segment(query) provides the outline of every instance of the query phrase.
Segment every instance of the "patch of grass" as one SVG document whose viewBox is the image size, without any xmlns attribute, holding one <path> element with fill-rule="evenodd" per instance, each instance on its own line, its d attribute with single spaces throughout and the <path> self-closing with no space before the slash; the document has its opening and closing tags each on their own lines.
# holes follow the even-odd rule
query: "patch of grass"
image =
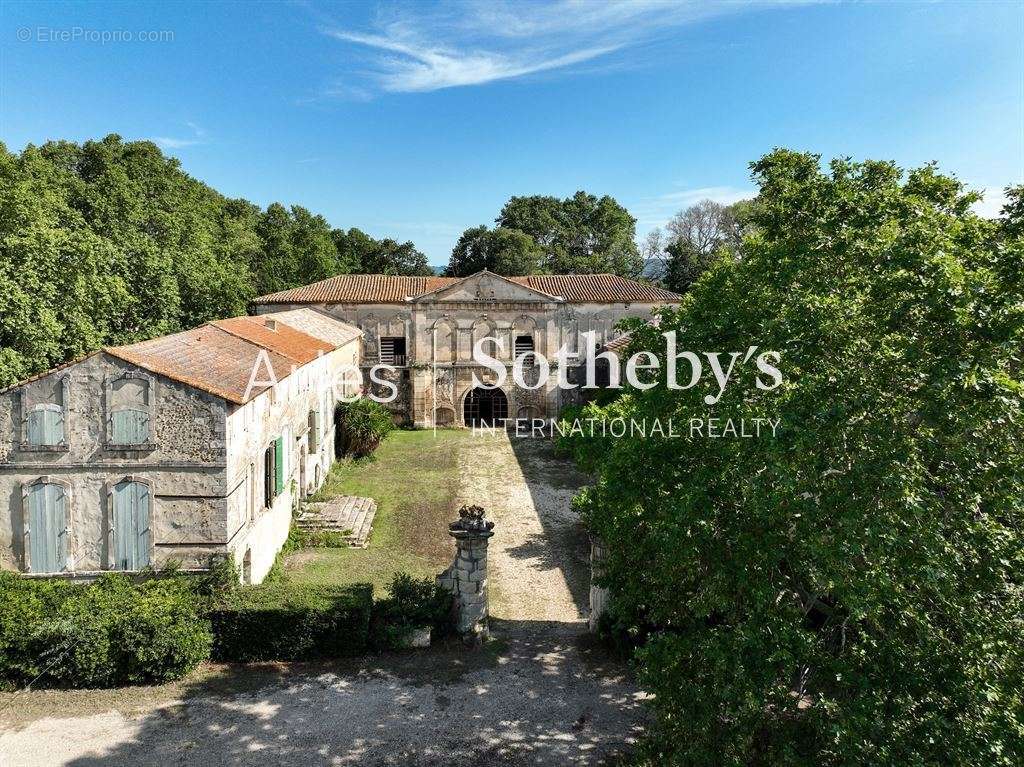
<svg viewBox="0 0 1024 767">
<path fill-rule="evenodd" d="M 393 431 L 371 458 L 339 461 L 332 469 L 323 487 L 311 500 L 324 501 L 339 495 L 372 497 L 378 505 L 368 549 L 347 548 L 307 550 L 291 555 L 284 560 L 284 577 L 292 581 L 321 584 L 373 583 L 376 596 L 384 595 L 395 573 L 405 572 L 416 577 L 434 576 L 449 564 L 454 550 L 446 526 L 457 517 L 458 464 L 456 455 L 459 443 L 471 437 L 469 432 L 455 430 Z"/>
</svg>

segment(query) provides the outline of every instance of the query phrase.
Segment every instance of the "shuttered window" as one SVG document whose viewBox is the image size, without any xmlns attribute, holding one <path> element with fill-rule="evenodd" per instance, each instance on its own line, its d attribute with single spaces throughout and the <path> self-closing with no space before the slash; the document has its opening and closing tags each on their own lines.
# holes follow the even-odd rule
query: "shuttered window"
<svg viewBox="0 0 1024 767">
<path fill-rule="evenodd" d="M 42 404 L 34 407 L 30 412 L 28 418 L 28 444 L 38 446 L 55 446 L 64 443 L 64 418 L 62 406 L 55 404 Z"/>
<path fill-rule="evenodd" d="M 514 358 L 517 359 L 524 355 L 529 355 L 523 364 L 533 364 L 534 340 L 531 335 L 518 335 L 515 339 L 515 354 Z"/>
<path fill-rule="evenodd" d="M 275 475 L 276 459 L 275 455 L 276 451 L 276 443 L 272 443 L 265 452 L 264 459 L 264 506 L 267 508 L 271 507 L 276 494 L 275 489 L 276 484 Z"/>
<path fill-rule="evenodd" d="M 149 438 L 149 414 L 146 410 L 131 408 L 125 408 L 114 411 L 111 415 L 112 443 L 118 445 L 136 445 L 148 442 Z"/>
<path fill-rule="evenodd" d="M 111 528 L 113 536 L 113 569 L 133 571 L 143 569 L 151 563 L 149 558 L 151 531 L 150 525 L 151 515 L 151 497 L 148 485 L 142 482 L 123 480 L 113 487 Z"/>
<path fill-rule="evenodd" d="M 67 560 L 69 531 L 67 527 L 67 510 L 65 506 L 68 502 L 63 486 L 56 484 L 39 482 L 28 487 L 27 495 L 27 529 L 29 553 L 29 568 L 30 572 L 45 573 L 59 572 L 64 569 Z"/>
<path fill-rule="evenodd" d="M 380 340 L 380 362 L 383 364 L 397 366 L 405 366 L 407 363 L 406 348 L 406 339 L 403 337 L 382 337 Z"/>
</svg>

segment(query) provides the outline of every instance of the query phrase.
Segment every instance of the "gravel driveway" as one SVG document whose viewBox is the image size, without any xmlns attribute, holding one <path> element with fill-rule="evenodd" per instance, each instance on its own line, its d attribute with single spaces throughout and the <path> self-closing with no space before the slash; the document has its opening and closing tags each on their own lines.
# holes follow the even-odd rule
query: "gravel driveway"
<svg viewBox="0 0 1024 767">
<path fill-rule="evenodd" d="M 604 763 L 632 743 L 644 721 L 642 698 L 626 667 L 593 645 L 585 630 L 586 597 L 589 580 L 586 540 L 567 503 L 583 479 L 568 463 L 553 459 L 546 441 L 510 440 L 503 435 L 465 440 L 460 497 L 484 506 L 496 525 L 489 558 L 494 641 L 478 652 L 448 647 L 336 664 L 280 664 L 261 667 L 213 666 L 185 681 L 157 688 L 131 688 L 114 691 L 38 691 L 13 700 L 1 695 L 0 728 L 0 767 L 132 765 L 403 765 L 408 766 L 587 765 Z"/>
</svg>

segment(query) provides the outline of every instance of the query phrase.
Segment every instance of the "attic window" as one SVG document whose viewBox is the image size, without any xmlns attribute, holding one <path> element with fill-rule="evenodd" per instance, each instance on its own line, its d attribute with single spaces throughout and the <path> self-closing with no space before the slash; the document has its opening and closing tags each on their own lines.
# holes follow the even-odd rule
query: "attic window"
<svg viewBox="0 0 1024 767">
<path fill-rule="evenodd" d="M 403 337 L 382 337 L 380 340 L 380 363 L 395 366 L 405 366 L 407 363 L 406 348 L 406 339 Z"/>
<path fill-rule="evenodd" d="M 277 320 L 268 318 L 265 321 L 265 327 L 269 330 L 273 331 L 277 331 Z"/>
</svg>

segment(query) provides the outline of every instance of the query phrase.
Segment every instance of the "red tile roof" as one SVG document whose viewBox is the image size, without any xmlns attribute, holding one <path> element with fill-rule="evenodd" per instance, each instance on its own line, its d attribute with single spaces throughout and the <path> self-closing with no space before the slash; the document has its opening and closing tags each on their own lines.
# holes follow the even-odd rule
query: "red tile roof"
<svg viewBox="0 0 1024 767">
<path fill-rule="evenodd" d="M 104 349 L 108 354 L 148 370 L 223 398 L 237 404 L 243 404 L 270 386 L 256 385 L 246 394 L 254 370 L 256 380 L 269 380 L 271 375 L 266 363 L 273 369 L 274 377 L 278 381 L 290 374 L 296 360 L 228 332 L 210 323 L 194 329 L 130 345 Z M 267 354 L 262 361 L 261 354 Z"/>
<path fill-rule="evenodd" d="M 334 276 L 318 282 L 268 295 L 255 299 L 256 304 L 291 303 L 402 303 L 409 297 L 432 291 L 459 281 L 455 278 L 403 276 L 371 274 L 350 274 Z"/>
<path fill-rule="evenodd" d="M 215 320 L 210 324 L 222 330 L 278 353 L 301 364 L 309 362 L 324 354 L 334 350 L 335 346 L 280 321 L 275 323 L 276 327 L 272 329 L 267 325 L 268 319 L 267 315 L 255 317 L 237 317 L 224 320 Z M 273 323 L 273 318 L 268 318 Z"/>
<path fill-rule="evenodd" d="M 338 275 L 315 283 L 259 297 L 254 302 L 258 304 L 401 303 L 409 298 L 452 285 L 466 278 L 418 277 L 383 275 Z M 547 294 L 560 297 L 571 303 L 627 303 L 638 302 L 661 303 L 679 301 L 682 296 L 649 284 L 610 274 L 583 274 L 579 275 L 537 275 L 510 277 L 513 282 Z"/>
</svg>

